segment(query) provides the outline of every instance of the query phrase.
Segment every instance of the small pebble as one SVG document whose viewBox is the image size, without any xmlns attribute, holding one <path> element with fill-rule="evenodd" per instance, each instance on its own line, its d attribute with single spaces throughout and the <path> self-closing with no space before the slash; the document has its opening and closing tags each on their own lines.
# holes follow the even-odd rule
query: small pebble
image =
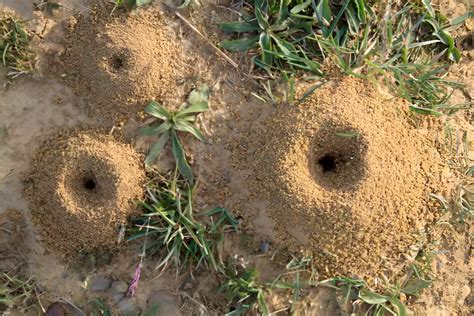
<svg viewBox="0 0 474 316">
<path fill-rule="evenodd" d="M 262 253 L 267 253 L 269 250 L 269 242 L 265 241 L 262 241 L 260 244 L 259 251 Z"/>
<path fill-rule="evenodd" d="M 167 291 L 160 290 L 151 294 L 148 300 L 147 304 L 149 309 L 159 306 L 159 315 L 174 316 L 180 315 L 178 307 L 176 301 L 176 297 Z"/>
<path fill-rule="evenodd" d="M 93 278 L 91 282 L 90 281 L 89 289 L 92 291 L 103 291 L 107 290 L 110 286 L 112 282 L 110 279 L 102 276 L 98 276 L 94 278 Z"/>
<path fill-rule="evenodd" d="M 138 314 L 136 306 L 133 303 L 131 298 L 124 298 L 118 303 L 117 307 L 121 314 L 127 316 L 134 316 Z"/>
<path fill-rule="evenodd" d="M 49 306 L 46 312 L 46 316 L 63 316 L 65 315 L 65 311 L 61 303 L 57 302 L 55 302 Z"/>
<path fill-rule="evenodd" d="M 119 294 L 114 294 L 112 297 L 112 299 L 115 304 L 118 304 L 124 297 L 125 296 L 124 293 L 117 293 Z"/>
<path fill-rule="evenodd" d="M 126 293 L 128 290 L 128 286 L 126 282 L 124 281 L 113 281 L 111 285 L 111 289 L 112 293 L 116 294 L 121 293 Z"/>
</svg>

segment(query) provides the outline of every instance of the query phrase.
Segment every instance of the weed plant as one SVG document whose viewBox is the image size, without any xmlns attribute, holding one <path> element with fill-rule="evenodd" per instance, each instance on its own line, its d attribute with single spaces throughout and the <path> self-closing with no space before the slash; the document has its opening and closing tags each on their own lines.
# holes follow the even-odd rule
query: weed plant
<svg viewBox="0 0 474 316">
<path fill-rule="evenodd" d="M 26 21 L 20 20 L 13 16 L 6 13 L 0 13 L 0 47 L 1 61 L 4 66 L 8 68 L 7 77 L 11 79 L 15 78 L 23 74 L 30 74 L 34 69 L 35 55 L 31 48 L 31 38 L 25 26 Z"/>
<path fill-rule="evenodd" d="M 217 25 L 225 32 L 239 34 L 239 38 L 222 41 L 220 46 L 231 51 L 241 51 L 254 50 L 253 62 L 273 76 L 279 73 L 286 77 L 299 71 L 309 72 L 318 77 L 323 77 L 322 65 L 328 58 L 340 68 L 344 73 L 362 77 L 382 76 L 397 94 L 411 102 L 412 110 L 424 114 L 439 114 L 439 111 L 448 108 L 448 112 L 470 105 L 452 106 L 447 102 L 454 89 L 463 89 L 461 84 L 444 79 L 447 65 L 440 63 L 443 59 L 447 62 L 456 62 L 460 60 L 461 55 L 450 32 L 463 24 L 466 19 L 473 16 L 472 11 L 450 21 L 433 7 L 429 0 L 418 2 L 407 2 L 401 6 L 388 3 L 384 9 L 381 4 L 373 5 L 365 0 L 347 0 L 338 3 L 327 0 L 311 1 L 254 0 L 246 2 L 241 13 L 240 21 L 221 23 Z M 376 11 L 382 11 L 383 15 L 377 14 Z"/>
<path fill-rule="evenodd" d="M 197 266 L 204 264 L 216 270 L 221 270 L 222 264 L 219 252 L 226 232 L 237 230 L 238 221 L 224 208 L 216 208 L 205 213 L 197 214 L 193 208 L 193 195 L 194 187 L 189 187 L 185 181 L 179 180 L 176 173 L 171 180 L 161 177 L 147 187 L 147 199 L 140 203 L 145 212 L 142 216 L 132 219 L 134 226 L 131 230 L 129 240 L 134 240 L 139 238 L 146 237 L 145 252 L 147 256 L 157 255 L 162 256 L 156 268 L 164 269 L 173 263 L 178 273 L 184 266 Z M 198 221 L 197 217 L 208 220 L 209 224 Z"/>
<path fill-rule="evenodd" d="M 169 139 L 171 138 L 173 156 L 177 164 L 178 169 L 182 176 L 191 183 L 193 183 L 193 176 L 192 171 L 187 161 L 185 153 L 179 135 L 180 132 L 190 133 L 198 139 L 204 142 L 204 135 L 194 126 L 197 115 L 208 110 L 209 89 L 205 84 L 199 89 L 192 91 L 188 97 L 188 101 L 183 104 L 180 109 L 174 112 L 169 111 L 154 101 L 151 101 L 146 108 L 145 112 L 162 121 L 162 122 L 141 129 L 141 134 L 148 136 L 161 135 L 157 142 L 150 149 L 145 162 L 147 165 L 151 165 L 159 156 Z"/>
<path fill-rule="evenodd" d="M 235 264 L 229 264 L 226 273 L 227 281 L 222 286 L 220 290 L 224 293 L 229 301 L 229 304 L 232 310 L 225 315 L 228 316 L 245 315 L 253 309 L 257 307 L 262 315 L 269 315 L 269 309 L 265 299 L 265 286 L 259 280 L 259 272 L 254 268 L 246 268 L 242 271 L 240 271 Z"/>
<path fill-rule="evenodd" d="M 37 300 L 36 291 L 36 287 L 35 282 L 31 279 L 24 280 L 24 279 L 4 273 L 0 277 L 0 311 L 7 311 L 12 308 L 18 307 L 23 309 L 24 311 L 29 310 L 36 308 Z"/>
</svg>

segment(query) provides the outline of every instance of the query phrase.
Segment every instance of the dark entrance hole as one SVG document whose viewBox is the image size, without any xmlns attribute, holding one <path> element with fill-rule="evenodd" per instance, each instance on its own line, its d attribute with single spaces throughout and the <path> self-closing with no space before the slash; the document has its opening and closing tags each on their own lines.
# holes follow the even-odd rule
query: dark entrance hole
<svg viewBox="0 0 474 316">
<path fill-rule="evenodd" d="M 83 184 L 84 188 L 91 191 L 95 189 L 96 188 L 96 184 L 95 180 L 94 180 L 90 178 L 87 178 L 83 180 Z"/>
<path fill-rule="evenodd" d="M 124 62 L 123 58 L 122 58 L 119 56 L 113 56 L 111 61 L 111 65 L 115 70 L 119 70 L 123 68 L 125 63 Z"/>
<path fill-rule="evenodd" d="M 319 165 L 322 169 L 323 173 L 330 172 L 334 172 L 336 168 L 336 161 L 335 157 L 331 154 L 327 154 L 318 159 L 318 163 Z"/>
<path fill-rule="evenodd" d="M 308 157 L 308 165 L 310 173 L 317 185 L 329 190 L 351 190 L 355 188 L 365 176 L 366 164 L 367 143 L 363 135 L 356 129 L 349 125 L 340 125 L 330 121 L 323 125 L 321 129 L 314 134 L 313 139 L 309 146 Z"/>
</svg>

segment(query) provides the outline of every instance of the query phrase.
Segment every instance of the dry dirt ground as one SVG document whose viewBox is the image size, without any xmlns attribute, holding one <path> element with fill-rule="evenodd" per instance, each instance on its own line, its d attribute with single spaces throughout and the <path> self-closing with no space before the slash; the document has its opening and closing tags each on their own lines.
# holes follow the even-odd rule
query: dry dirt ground
<svg viewBox="0 0 474 316">
<path fill-rule="evenodd" d="M 6 9 L 25 19 L 31 19 L 30 26 L 35 33 L 35 43 L 38 48 L 38 73 L 32 76 L 23 76 L 10 84 L 3 80 L 5 69 L 0 68 L 0 193 L 0 248 L 2 268 L 22 266 L 25 274 L 34 276 L 42 292 L 39 296 L 42 304 L 46 309 L 53 301 L 68 300 L 88 312 L 92 299 L 103 298 L 113 306 L 114 298 L 113 293 L 90 290 L 91 284 L 99 286 L 97 276 L 112 280 L 130 282 L 140 259 L 137 247 L 132 245 L 110 260 L 107 255 L 91 258 L 87 256 L 79 263 L 65 263 L 55 253 L 44 248 L 38 229 L 33 226 L 30 211 L 23 195 L 23 183 L 34 154 L 49 136 L 58 129 L 88 124 L 106 130 L 111 135 L 121 135 L 141 154 L 149 146 L 149 140 L 135 137 L 144 115 L 139 113 L 128 118 L 126 111 L 115 109 L 105 100 L 100 100 L 106 112 L 91 106 L 89 98 L 79 97 L 75 93 L 101 93 L 92 86 L 86 92 L 76 91 L 75 84 L 85 79 L 77 71 L 83 67 L 85 72 L 91 71 L 88 65 L 67 64 L 68 58 L 80 59 L 77 51 L 67 52 L 66 41 L 77 21 L 70 18 L 81 12 L 86 20 L 92 7 L 90 1 L 63 0 L 64 7 L 48 16 L 34 10 L 33 0 L 0 0 L 0 9 Z M 160 23 L 169 26 L 174 46 L 181 48 L 183 56 L 173 71 L 171 83 L 166 72 L 157 79 L 165 81 L 159 88 L 174 90 L 172 96 L 165 90 L 159 97 L 167 107 L 177 107 L 183 102 L 186 94 L 198 83 L 207 83 L 211 89 L 211 110 L 203 115 L 200 123 L 208 138 L 208 144 L 190 142 L 185 144 L 192 154 L 193 167 L 201 184 L 196 194 L 201 197 L 196 202 L 199 210 L 217 206 L 231 207 L 240 203 L 243 195 L 248 194 L 244 177 L 238 169 L 233 168 L 231 147 L 228 142 L 251 120 L 257 124 L 262 122 L 275 110 L 273 104 L 260 102 L 250 92 L 262 92 L 261 87 L 234 69 L 215 54 L 214 50 L 162 4 L 163 12 Z M 432 264 L 437 280 L 420 298 L 410 304 L 410 309 L 417 315 L 473 315 L 474 260 L 472 256 L 472 229 L 468 226 L 461 229 L 434 232 L 439 241 L 435 249 L 439 251 Z M 175 306 L 180 306 L 179 312 L 183 315 L 222 315 L 225 309 L 225 298 L 217 292 L 220 279 L 203 271 L 183 274 L 176 278 L 172 273 L 159 274 L 151 262 L 146 262 L 142 272 L 142 280 L 133 299 L 125 299 L 128 304 L 144 310 L 154 296 L 166 296 L 170 315 L 177 313 Z M 237 257 L 261 270 L 263 279 L 270 280 L 281 272 L 281 266 L 272 260 L 279 250 L 270 243 L 270 253 L 262 255 L 257 251 L 260 240 L 272 240 L 275 228 L 263 202 L 251 204 L 253 216 L 244 223 L 246 230 L 252 233 L 252 239 L 232 238 L 226 242 L 225 251 L 229 257 Z M 472 21 L 464 33 L 458 35 L 465 49 L 462 62 L 451 67 L 453 77 L 466 83 L 471 95 L 454 95 L 455 102 L 472 101 L 474 88 L 474 52 L 471 38 L 474 27 Z M 220 35 L 212 24 L 224 20 L 231 14 L 227 0 L 214 3 L 205 2 L 187 18 L 214 42 Z M 323 288 L 309 290 L 303 301 L 300 315 L 341 315 L 333 292 Z M 454 128 L 454 135 L 459 136 L 462 130 L 468 130 L 469 158 L 474 159 L 474 130 L 471 122 L 455 117 L 448 120 Z M 121 90 L 122 78 L 117 78 L 119 84 L 110 88 L 106 97 L 134 106 L 134 114 L 151 95 L 139 92 L 132 100 L 121 99 L 121 95 L 108 94 Z M 460 178 L 447 167 L 460 161 L 444 163 L 443 176 L 446 186 L 439 189 L 441 195 L 450 195 Z M 273 294 L 269 299 L 271 308 L 278 315 L 286 315 L 287 299 Z M 467 4 L 441 0 L 441 6 L 450 15 L 463 14 L 467 9 Z M 163 171 L 169 171 L 168 157 L 164 157 L 157 166 Z M 243 65 L 249 65 L 247 56 L 233 55 L 234 60 Z M 111 27 L 109 38 L 120 45 L 120 38 Z M 77 77 L 66 72 L 68 68 L 76 70 Z M 100 6 L 105 6 L 106 1 L 93 1 Z M 147 52 L 152 55 L 159 53 L 150 48 Z M 100 21 L 93 27 L 102 27 Z M 136 67 L 149 67 L 141 64 Z"/>
</svg>

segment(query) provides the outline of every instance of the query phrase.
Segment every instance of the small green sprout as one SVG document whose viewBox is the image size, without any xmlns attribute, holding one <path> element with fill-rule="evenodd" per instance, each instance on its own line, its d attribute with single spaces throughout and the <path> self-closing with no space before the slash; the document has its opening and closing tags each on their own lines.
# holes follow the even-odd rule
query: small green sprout
<svg viewBox="0 0 474 316">
<path fill-rule="evenodd" d="M 258 271 L 254 268 L 247 268 L 243 271 L 239 273 L 234 265 L 230 264 L 229 271 L 226 275 L 228 279 L 221 288 L 221 291 L 225 294 L 232 304 L 231 309 L 233 310 L 224 315 L 229 316 L 245 315 L 255 307 L 257 307 L 262 315 L 269 315 L 269 309 L 265 299 L 265 288 L 264 284 L 260 283 L 258 279 L 259 275 Z"/>
<path fill-rule="evenodd" d="M 146 165 L 151 165 L 158 157 L 170 138 L 172 143 L 172 151 L 179 171 L 183 177 L 191 183 L 193 183 L 193 176 L 192 171 L 186 159 L 185 153 L 181 142 L 179 136 L 178 132 L 186 132 L 191 134 L 201 141 L 205 141 L 203 134 L 197 129 L 194 123 L 197 115 L 208 110 L 209 88 L 204 84 L 200 89 L 192 91 L 189 96 L 187 103 L 184 103 L 181 109 L 175 112 L 170 112 L 156 102 L 152 100 L 144 111 L 162 121 L 160 124 L 155 124 L 141 129 L 141 134 L 149 136 L 157 135 L 161 135 L 157 142 L 151 148 L 145 161 Z"/>
</svg>

